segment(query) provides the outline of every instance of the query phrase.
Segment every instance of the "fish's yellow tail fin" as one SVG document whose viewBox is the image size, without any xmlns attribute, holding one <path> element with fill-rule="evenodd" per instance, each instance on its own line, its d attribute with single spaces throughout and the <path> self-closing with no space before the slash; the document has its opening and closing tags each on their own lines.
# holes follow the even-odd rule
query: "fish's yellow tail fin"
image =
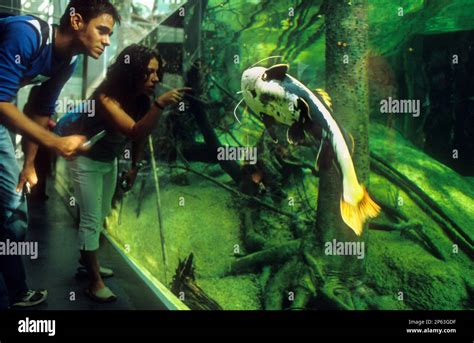
<svg viewBox="0 0 474 343">
<path fill-rule="evenodd" d="M 341 197 L 340 204 L 340 209 L 342 218 L 346 225 L 347 225 L 355 232 L 357 236 L 361 235 L 363 230 L 363 226 L 367 218 L 374 218 L 379 214 L 381 209 L 370 197 L 364 186 L 362 186 L 363 194 L 362 198 L 354 205 L 347 202 Z"/>
</svg>

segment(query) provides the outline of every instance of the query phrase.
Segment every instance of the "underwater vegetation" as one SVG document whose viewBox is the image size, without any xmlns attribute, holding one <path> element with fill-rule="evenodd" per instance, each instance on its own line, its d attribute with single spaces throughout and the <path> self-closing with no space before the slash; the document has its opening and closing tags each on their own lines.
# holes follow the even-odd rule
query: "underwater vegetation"
<svg viewBox="0 0 474 343">
<path fill-rule="evenodd" d="M 474 305 L 473 242 L 474 230 L 473 143 L 474 93 L 468 71 L 474 69 L 474 52 L 468 41 L 474 25 L 466 13 L 474 14 L 474 5 L 468 1 L 356 1 L 288 1 L 189 1 L 184 27 L 182 82 L 195 90 L 188 99 L 184 113 L 166 116 L 153 136 L 148 158 L 159 166 L 143 168 L 133 190 L 117 197 L 116 208 L 108 219 L 108 232 L 140 265 L 173 291 L 177 298 L 193 309 L 306 309 L 425 310 L 472 309 Z M 319 101 L 318 105 L 295 99 L 295 107 L 282 119 L 284 105 L 257 106 L 242 93 L 242 75 L 253 66 L 263 72 L 271 70 L 268 80 L 281 82 L 290 76 L 300 82 Z M 345 217 L 340 205 L 345 193 L 344 175 L 349 171 L 356 174 L 357 185 L 364 185 L 375 205 L 358 225 Z M 301 128 L 311 119 L 324 118 L 321 109 L 331 110 L 335 125 L 322 126 L 327 133 L 315 136 Z M 461 57 L 458 64 L 435 44 L 440 41 Z M 239 159 L 231 148 L 245 149 L 242 156 L 256 150 L 256 159 Z M 161 224 L 157 217 L 157 182 L 159 186 Z M 264 103 L 276 102 L 270 91 Z M 447 94 L 440 95 L 440 79 Z M 308 116 L 297 126 L 303 112 Z M 222 159 L 218 152 L 228 151 Z M 436 132 L 443 132 L 438 142 Z M 153 169 L 158 171 L 155 183 Z M 449 62 L 439 61 L 448 56 Z"/>
</svg>

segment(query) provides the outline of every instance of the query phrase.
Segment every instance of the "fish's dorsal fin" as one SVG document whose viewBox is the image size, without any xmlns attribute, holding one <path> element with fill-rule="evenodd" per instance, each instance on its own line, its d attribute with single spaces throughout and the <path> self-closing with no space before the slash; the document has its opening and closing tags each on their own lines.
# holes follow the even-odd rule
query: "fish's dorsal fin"
<svg viewBox="0 0 474 343">
<path fill-rule="evenodd" d="M 328 108 L 332 110 L 332 101 L 329 95 L 324 89 L 318 88 L 319 89 L 315 89 L 315 92 L 321 97 L 323 101 L 328 107 Z"/>
<path fill-rule="evenodd" d="M 332 162 L 336 168 L 339 174 L 338 166 L 335 162 L 335 156 L 333 150 L 329 141 L 328 142 L 328 137 L 322 137 L 321 139 L 319 148 L 317 154 L 315 164 L 315 169 L 318 170 L 324 169 L 324 170 L 328 169 L 331 165 Z"/>
<path fill-rule="evenodd" d="M 266 70 L 263 76 L 263 81 L 276 80 L 283 81 L 286 76 L 287 72 L 288 72 L 289 66 L 288 64 L 278 64 L 271 67 Z"/>
</svg>

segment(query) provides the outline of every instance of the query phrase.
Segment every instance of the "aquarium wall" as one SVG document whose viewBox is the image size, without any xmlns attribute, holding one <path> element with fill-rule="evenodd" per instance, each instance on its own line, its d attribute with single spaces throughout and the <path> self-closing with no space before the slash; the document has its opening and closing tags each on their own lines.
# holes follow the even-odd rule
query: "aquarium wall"
<svg viewBox="0 0 474 343">
<path fill-rule="evenodd" d="M 165 287 L 174 295 L 173 301 L 194 310 L 319 310 L 323 309 L 404 310 L 444 310 L 473 309 L 474 276 L 472 271 L 474 200 L 474 85 L 471 77 L 474 66 L 472 0 L 403 1 L 375 0 L 364 1 L 244 0 L 220 1 L 187 1 L 146 35 L 141 42 L 159 49 L 167 63 L 159 92 L 175 87 L 190 86 L 192 90 L 179 105 L 166 111 L 147 143 L 146 157 L 133 188 L 124 194 L 117 186 L 113 210 L 107 219 L 107 236 L 157 285 Z M 298 119 L 282 119 L 277 98 L 257 99 L 271 104 L 258 111 L 251 101 L 252 84 L 242 88 L 242 74 L 254 66 L 270 71 L 258 78 L 258 83 L 270 79 L 279 85 L 302 84 L 306 99 L 297 103 Z M 362 199 L 362 189 L 367 189 L 364 206 L 348 215 L 342 200 Z M 121 158 L 119 174 L 130 167 L 130 146 Z M 295 86 L 288 86 L 287 92 L 297 92 Z M 353 167 L 357 180 L 350 177 Z"/>
</svg>

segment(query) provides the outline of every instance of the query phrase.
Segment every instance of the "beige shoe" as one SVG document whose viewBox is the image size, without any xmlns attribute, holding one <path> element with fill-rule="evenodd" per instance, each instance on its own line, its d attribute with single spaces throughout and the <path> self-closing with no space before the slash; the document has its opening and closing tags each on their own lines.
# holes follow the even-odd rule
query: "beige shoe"
<svg viewBox="0 0 474 343">
<path fill-rule="evenodd" d="M 114 276 L 114 273 L 112 269 L 104 267 L 100 267 L 99 272 L 101 277 L 104 278 L 109 278 Z M 80 266 L 77 268 L 77 272 L 76 277 L 80 278 L 81 277 L 87 277 L 87 273 L 88 274 L 87 270 L 84 266 Z"/>
<path fill-rule="evenodd" d="M 89 288 L 85 289 L 85 294 L 93 300 L 97 302 L 104 303 L 112 302 L 117 300 L 117 296 L 107 287 L 105 287 L 93 293 Z"/>
</svg>

